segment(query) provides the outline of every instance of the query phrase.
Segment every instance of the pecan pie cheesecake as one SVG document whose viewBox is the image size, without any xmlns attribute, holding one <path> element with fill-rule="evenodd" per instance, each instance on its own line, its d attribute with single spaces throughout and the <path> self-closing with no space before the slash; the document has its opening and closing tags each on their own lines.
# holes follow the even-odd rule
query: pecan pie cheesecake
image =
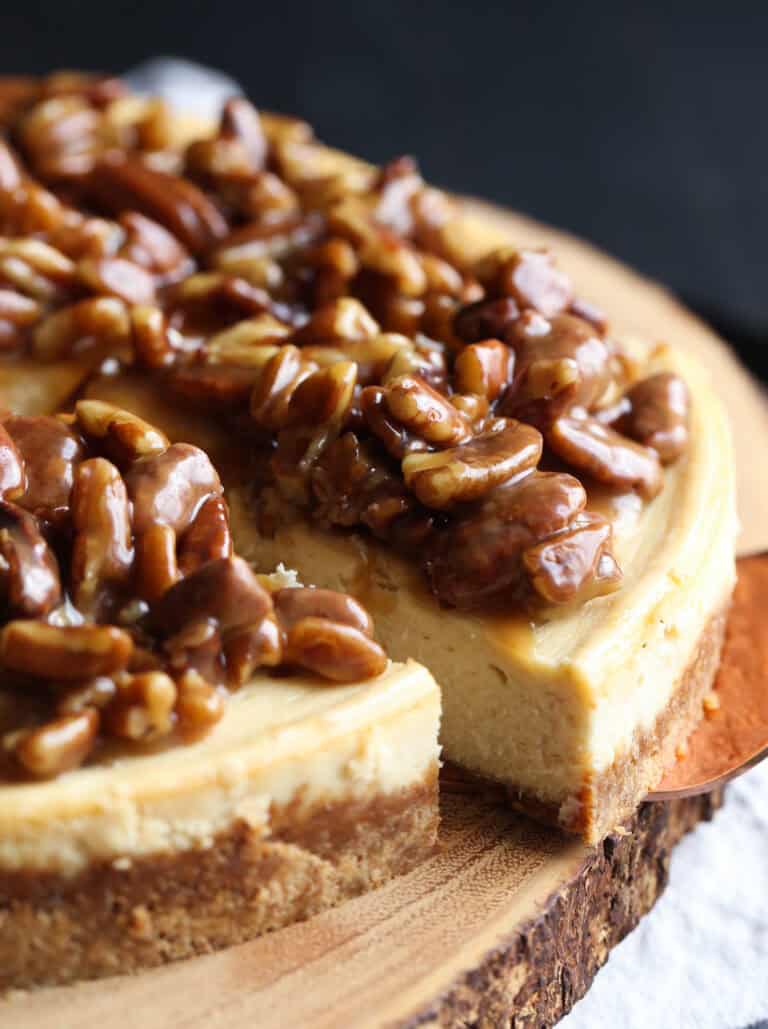
<svg viewBox="0 0 768 1029">
<path fill-rule="evenodd" d="M 162 101 L 131 96 L 112 79 L 61 74 L 44 80 L 8 81 L 1 92 L 0 213 L 0 338 L 7 356 L 0 373 L 5 406 L 19 414 L 44 414 L 82 401 L 113 404 L 160 427 L 170 440 L 203 447 L 222 478 L 237 551 L 262 573 L 284 561 L 309 583 L 351 594 L 374 614 L 378 637 L 394 659 L 416 658 L 434 672 L 443 690 L 443 754 L 470 771 L 506 785 L 513 804 L 595 842 L 620 823 L 655 784 L 702 714 L 702 699 L 711 688 L 734 578 L 734 486 L 728 427 L 705 371 L 667 345 L 615 338 L 603 314 L 579 296 L 548 252 L 520 248 L 422 180 L 412 159 L 399 158 L 379 169 L 317 143 L 305 122 L 259 112 L 243 97 L 225 103 L 218 125 L 199 125 L 172 113 Z"/>
</svg>

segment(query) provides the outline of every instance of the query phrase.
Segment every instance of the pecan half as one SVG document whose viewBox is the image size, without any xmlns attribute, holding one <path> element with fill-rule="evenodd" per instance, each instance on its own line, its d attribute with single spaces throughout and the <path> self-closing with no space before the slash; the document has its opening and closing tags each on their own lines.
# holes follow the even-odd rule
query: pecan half
<svg viewBox="0 0 768 1029">
<path fill-rule="evenodd" d="M 77 269 L 78 278 L 87 289 L 97 294 L 117 297 L 129 304 L 152 304 L 155 300 L 155 286 L 151 274 L 133 262 L 122 257 L 83 258 L 78 264 Z"/>
<path fill-rule="evenodd" d="M 225 699 L 221 692 L 214 686 L 209 683 L 194 669 L 189 669 L 177 678 L 176 685 L 176 695 L 175 712 L 178 730 L 185 741 L 190 742 L 198 739 L 207 734 L 210 730 L 223 716 L 225 709 Z"/>
<path fill-rule="evenodd" d="M 276 615 L 283 630 L 287 631 L 297 622 L 306 617 L 322 618 L 332 622 L 350 626 L 368 636 L 373 636 L 373 624 L 369 614 L 363 606 L 349 595 L 326 589 L 306 587 L 280 589 L 272 594 Z"/>
<path fill-rule="evenodd" d="M 201 506 L 208 497 L 222 494 L 222 486 L 218 475 L 205 452 L 189 444 L 176 443 L 162 453 L 136 460 L 126 472 L 125 480 L 129 495 L 133 503 L 133 516 L 134 532 L 142 535 L 154 524 L 169 525 L 179 536 L 188 529 Z"/>
<path fill-rule="evenodd" d="M 625 395 L 630 408 L 616 426 L 619 430 L 638 442 L 655 450 L 664 464 L 674 461 L 685 451 L 688 442 L 689 394 L 686 384 L 676 375 L 665 371 L 648 377 L 635 384 Z"/>
<path fill-rule="evenodd" d="M 221 496 L 216 495 L 208 498 L 200 507 L 191 525 L 182 537 L 179 548 L 179 565 L 183 574 L 187 575 L 209 561 L 230 557 L 232 553 L 232 540 L 229 525 L 228 511 L 225 499 Z"/>
<path fill-rule="evenodd" d="M 24 492 L 26 488 L 26 478 L 25 471 L 20 454 L 13 439 L 4 427 L 0 424 L 0 499 L 9 500 L 18 499 Z"/>
<path fill-rule="evenodd" d="M 75 469 L 85 456 L 82 440 L 60 418 L 45 416 L 30 416 L 16 415 L 4 419 L 4 426 L 12 438 L 23 461 L 26 474 L 26 488 L 18 500 L 19 505 L 37 517 L 57 526 L 68 517 L 71 490 L 74 483 Z"/>
<path fill-rule="evenodd" d="M 75 533 L 71 565 L 71 586 L 74 603 L 83 612 L 95 618 L 100 617 L 106 606 L 116 601 L 115 591 L 126 585 L 130 576 L 133 562 L 133 551 L 130 508 L 125 483 L 116 467 L 104 458 L 93 458 L 81 463 L 76 470 L 71 502 L 72 522 Z"/>
<path fill-rule="evenodd" d="M 498 286 L 501 292 L 514 298 L 521 308 L 533 308 L 547 318 L 551 318 L 563 312 L 571 303 L 573 296 L 571 284 L 567 276 L 556 268 L 553 256 L 549 252 L 522 249 L 503 262 L 499 270 Z"/>
<path fill-rule="evenodd" d="M 481 300 L 465 305 L 456 313 L 453 323 L 454 331 L 459 338 L 470 343 L 492 338 L 505 339 L 521 314 L 516 302 L 510 297 L 503 297 L 498 299 Z"/>
<path fill-rule="evenodd" d="M 513 600 L 523 598 L 529 590 L 529 582 L 522 561 L 523 551 L 545 538 L 566 529 L 586 505 L 586 493 L 578 480 L 569 475 L 535 471 L 515 482 L 497 488 L 478 506 L 436 534 L 426 560 L 426 567 L 434 592 L 444 602 L 460 608 L 472 608 L 499 594 L 509 594 Z"/>
<path fill-rule="evenodd" d="M 109 210 L 118 214 L 127 209 L 135 209 L 162 224 L 195 254 L 203 253 L 227 233 L 227 225 L 217 208 L 192 183 L 173 175 L 153 169 L 138 159 L 117 154 L 110 154 L 101 159 L 93 170 L 89 184 L 91 190 L 101 204 Z"/>
<path fill-rule="evenodd" d="M 543 425 L 577 406 L 588 410 L 597 404 L 611 380 L 610 349 L 587 322 L 569 315 L 561 315 L 542 325 L 535 320 L 523 320 L 516 332 L 517 363 L 515 384 L 504 400 L 503 411 Z"/>
<path fill-rule="evenodd" d="M 211 618 L 216 620 L 223 631 L 259 623 L 272 609 L 271 599 L 245 561 L 237 557 L 229 557 L 208 562 L 169 589 L 152 610 L 152 624 L 161 632 L 168 635 L 176 633 L 186 626 Z"/>
<path fill-rule="evenodd" d="M 15 741 L 13 749 L 14 756 L 26 772 L 37 778 L 50 778 L 81 765 L 95 747 L 99 724 L 99 713 L 91 707 L 78 712 L 64 714 L 35 729 L 27 730 Z"/>
<path fill-rule="evenodd" d="M 412 453 L 403 458 L 402 469 L 406 484 L 426 506 L 442 510 L 449 509 L 457 504 L 479 499 L 501 484 L 534 468 L 540 460 L 543 442 L 540 433 L 533 427 L 513 420 L 499 419 L 490 429 L 459 446 L 432 453 Z"/>
<path fill-rule="evenodd" d="M 515 352 L 497 339 L 486 339 L 463 348 L 456 358 L 454 366 L 454 382 L 457 392 L 465 394 L 475 394 L 483 396 L 491 403 L 496 400 L 513 379 Z"/>
<path fill-rule="evenodd" d="M 551 604 L 582 603 L 591 598 L 611 592 L 620 586 L 622 574 L 610 549 L 612 541 L 612 526 L 603 516 L 589 512 L 583 512 L 576 516 L 567 529 L 525 550 L 522 559 L 532 585 L 538 595 Z"/>
<path fill-rule="evenodd" d="M 45 361 L 53 361 L 69 355 L 88 346 L 99 346 L 110 351 L 130 345 L 131 337 L 130 319 L 125 305 L 121 300 L 111 297 L 99 297 L 85 299 L 56 311 L 38 324 L 33 333 L 33 351 L 36 357 Z"/>
<path fill-rule="evenodd" d="M 103 713 L 104 724 L 115 737 L 132 740 L 151 740 L 171 733 L 175 723 L 174 712 L 177 696 L 177 687 L 169 675 L 159 671 L 152 671 L 123 677 L 116 682 L 117 689 L 114 697 Z"/>
<path fill-rule="evenodd" d="M 556 420 L 547 434 L 547 442 L 554 452 L 571 466 L 580 470 L 600 482 L 618 489 L 635 490 L 646 499 L 652 499 L 661 490 L 663 483 L 663 474 L 657 453 L 652 449 L 639 445 L 593 419 L 564 417 Z"/>
<path fill-rule="evenodd" d="M 380 646 L 367 635 L 352 626 L 317 617 L 306 617 L 295 622 L 286 634 L 285 659 L 335 682 L 352 682 L 373 677 L 382 673 L 387 665 L 386 655 Z"/>
<path fill-rule="evenodd" d="M 5 667 L 30 676 L 54 681 L 73 680 L 113 675 L 127 667 L 133 649 L 133 641 L 127 633 L 113 626 L 92 625 L 74 626 L 55 626 L 32 620 L 9 621 L 0 633 L 0 660 Z"/>
<path fill-rule="evenodd" d="M 0 592 L 11 615 L 26 617 L 43 617 L 60 602 L 62 594 L 57 561 L 52 551 L 40 532 L 35 519 L 31 514 L 6 501 L 0 501 L 0 556 L 2 563 L 0 570 Z"/>
<path fill-rule="evenodd" d="M 109 403 L 97 400 L 81 400 L 74 406 L 77 423 L 86 437 L 99 443 L 109 457 L 121 465 L 127 465 L 139 458 L 153 457 L 164 453 L 171 445 L 165 434 L 134 414 Z"/>
</svg>

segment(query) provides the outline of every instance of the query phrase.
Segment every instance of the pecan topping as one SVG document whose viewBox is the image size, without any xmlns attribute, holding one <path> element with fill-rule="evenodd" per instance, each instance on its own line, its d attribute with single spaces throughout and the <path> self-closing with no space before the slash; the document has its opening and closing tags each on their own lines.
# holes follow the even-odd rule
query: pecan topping
<svg viewBox="0 0 768 1029">
<path fill-rule="evenodd" d="M 424 183 L 412 158 L 395 158 L 377 172 L 362 162 L 339 163 L 302 122 L 259 113 L 243 97 L 226 102 L 215 134 L 197 140 L 163 101 L 125 96 L 115 80 L 69 73 L 0 84 L 0 122 L 22 156 L 0 140 L 0 349 L 38 361 L 80 369 L 71 389 L 97 368 L 102 382 L 130 367 L 161 401 L 202 410 L 247 447 L 265 532 L 279 520 L 284 505 L 298 505 L 318 523 L 367 531 L 422 564 L 436 595 L 447 604 L 573 604 L 610 591 L 619 583 L 609 524 L 585 510 L 585 489 L 572 475 L 542 472 L 542 461 L 649 499 L 662 487 L 662 466 L 681 456 L 688 439 L 688 399 L 684 383 L 666 372 L 643 379 L 638 360 L 606 335 L 606 318 L 575 292 L 547 251 L 506 247 L 468 266 L 456 260 L 451 201 Z M 74 416 L 55 419 L 0 417 L 0 581 L 7 617 L 46 619 L 56 628 L 121 628 L 135 645 L 129 664 L 108 677 L 115 694 L 109 704 L 87 703 L 89 676 L 71 683 L 83 706 L 104 712 L 94 732 L 139 740 L 155 734 L 193 738 L 220 718 L 226 687 L 244 683 L 256 668 L 296 665 L 335 680 L 379 672 L 383 659 L 368 633 L 331 607 L 286 620 L 278 607 L 308 603 L 300 593 L 263 599 L 233 554 L 226 507 L 217 473 L 202 450 L 174 442 L 135 415 L 78 396 Z M 120 709 L 117 686 L 128 697 L 127 676 L 148 676 L 170 697 L 162 717 L 140 690 Z M 46 705 L 56 686 L 38 676 Z"/>
<path fill-rule="evenodd" d="M 301 667 L 322 681 L 345 682 L 380 674 L 387 657 L 373 639 L 371 617 L 354 599 L 330 591 L 303 589 L 270 593 L 244 560 L 233 554 L 228 512 L 218 476 L 204 452 L 187 444 L 170 445 L 164 434 L 136 416 L 99 400 L 77 403 L 74 414 L 50 418 L 6 417 L 8 466 L 12 457 L 28 510 L 0 498 L 0 591 L 6 623 L 0 628 L 0 663 L 8 690 L 28 699 L 13 708 L 21 729 L 4 734 L 4 746 L 19 771 L 36 778 L 51 777 L 87 761 L 105 735 L 135 744 L 173 736 L 189 742 L 211 730 L 225 713 L 227 689 L 241 686 L 260 668 Z M 57 561 L 44 533 L 54 538 L 69 591 L 63 596 Z M 117 458 L 124 474 L 107 458 Z"/>
<path fill-rule="evenodd" d="M 685 451 L 688 440 L 689 396 L 687 387 L 679 377 L 669 373 L 658 373 L 638 382 L 626 395 L 629 406 L 628 412 L 621 418 L 619 426 L 626 435 L 640 443 L 655 450 L 664 464 L 674 461 Z"/>
</svg>

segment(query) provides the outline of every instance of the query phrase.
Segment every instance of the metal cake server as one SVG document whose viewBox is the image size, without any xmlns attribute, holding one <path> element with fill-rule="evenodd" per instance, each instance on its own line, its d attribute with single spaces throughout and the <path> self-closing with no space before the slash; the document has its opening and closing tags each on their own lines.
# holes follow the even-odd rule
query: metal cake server
<svg viewBox="0 0 768 1029">
<path fill-rule="evenodd" d="M 708 713 L 689 740 L 686 754 L 667 773 L 660 784 L 649 796 L 648 800 L 661 801 L 708 792 L 735 778 L 768 756 L 768 553 L 738 560 L 738 582 L 728 623 L 721 665 L 716 682 L 715 695 L 720 706 Z"/>
</svg>

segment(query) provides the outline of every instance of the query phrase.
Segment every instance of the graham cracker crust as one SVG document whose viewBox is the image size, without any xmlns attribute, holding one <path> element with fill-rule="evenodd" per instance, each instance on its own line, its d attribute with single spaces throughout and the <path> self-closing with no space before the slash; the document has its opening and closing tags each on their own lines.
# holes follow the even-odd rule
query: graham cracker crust
<svg viewBox="0 0 768 1029">
<path fill-rule="evenodd" d="M 730 602 L 710 619 L 700 637 L 689 665 L 681 677 L 668 705 L 658 716 L 652 728 L 643 732 L 635 732 L 631 746 L 620 754 L 608 768 L 597 776 L 587 776 L 581 790 L 558 805 L 548 804 L 509 785 L 507 789 L 512 806 L 538 821 L 558 826 L 567 832 L 581 835 L 588 843 L 597 843 L 633 816 L 639 804 L 660 781 L 664 773 L 675 761 L 677 748 L 686 741 L 703 717 L 703 700 L 712 688 L 719 666 Z"/>
<path fill-rule="evenodd" d="M 244 820 L 217 836 L 212 847 L 121 862 L 99 863 L 70 879 L 57 872 L 0 872 L 0 989 L 38 987 L 132 972 L 232 945 L 309 917 L 411 870 L 435 851 L 439 814 L 436 764 L 420 782 L 396 794 L 319 805 L 298 821 L 299 800 L 272 812 L 270 837 L 259 836 Z"/>
</svg>

